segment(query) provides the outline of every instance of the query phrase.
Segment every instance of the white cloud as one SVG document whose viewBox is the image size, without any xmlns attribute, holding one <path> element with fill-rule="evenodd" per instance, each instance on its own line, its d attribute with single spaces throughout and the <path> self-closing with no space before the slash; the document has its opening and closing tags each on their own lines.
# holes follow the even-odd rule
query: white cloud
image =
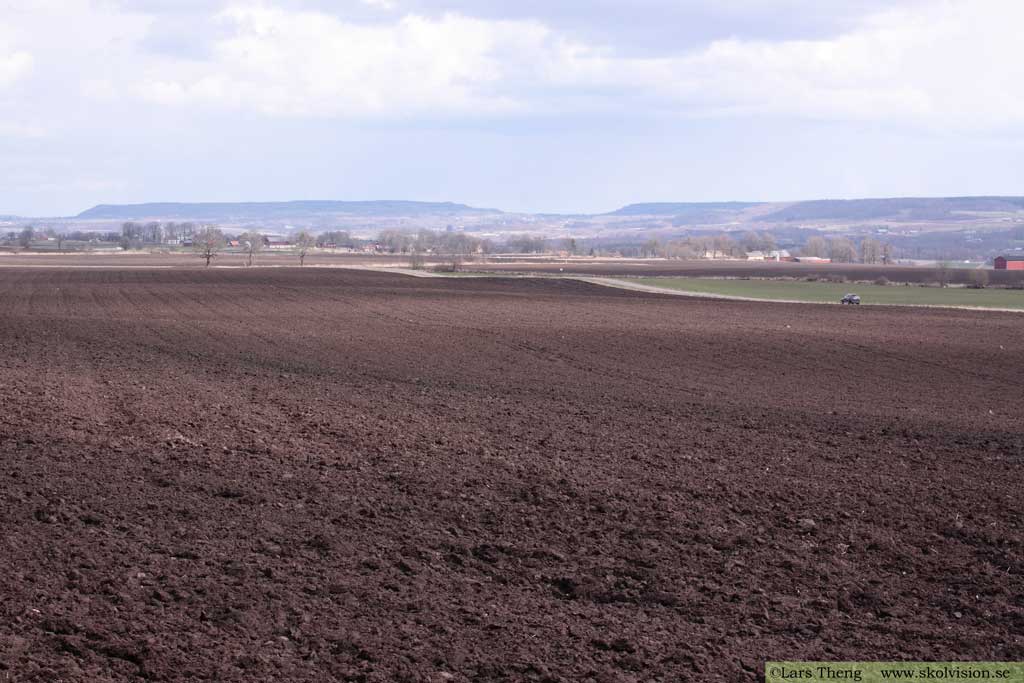
<svg viewBox="0 0 1024 683">
<path fill-rule="evenodd" d="M 389 25 L 350 24 L 325 14 L 250 7 L 233 7 L 221 13 L 218 19 L 230 28 L 230 35 L 214 44 L 210 61 L 189 63 L 165 60 L 153 65 L 138 92 L 156 102 L 192 102 L 258 110 L 269 114 L 308 116 L 374 116 L 397 117 L 427 113 L 494 113 L 520 110 L 527 102 L 508 93 L 508 78 L 524 67 L 535 68 L 561 49 L 549 30 L 535 22 L 486 21 L 452 14 L 434 20 L 410 14 Z M 526 85 L 538 84 L 535 76 Z"/>
<path fill-rule="evenodd" d="M 0 86 L 6 86 L 25 76 L 31 70 L 33 62 L 33 58 L 28 52 L 22 51 L 17 51 L 6 55 L 0 54 Z"/>
<path fill-rule="evenodd" d="M 590 110 L 637 112 L 638 107 L 678 116 L 781 115 L 829 119 L 876 119 L 973 126 L 997 125 L 1024 120 L 1024 92 L 1014 86 L 1024 77 L 1024 62 L 1018 55 L 1017 27 L 1024 21 L 1024 5 L 1004 0 L 928 3 L 870 16 L 842 36 L 821 40 L 760 41 L 724 40 L 688 53 L 649 58 L 626 58 L 602 47 L 573 41 L 538 22 L 486 20 L 451 14 L 435 18 L 409 14 L 390 23 L 356 24 L 325 13 L 246 5 L 233 6 L 217 16 L 226 34 L 214 42 L 206 59 L 198 61 L 164 59 L 150 62 L 134 90 L 150 101 L 256 110 L 278 116 L 405 117 L 424 115 L 577 114 Z"/>
<path fill-rule="evenodd" d="M 46 136 L 46 131 L 41 126 L 23 121 L 8 121 L 0 120 L 0 137 L 32 139 L 42 138 Z"/>
<path fill-rule="evenodd" d="M 350 0 L 353 13 L 300 10 L 301 2 L 276 0 L 277 4 L 235 4 L 214 12 L 197 3 L 186 16 L 170 16 L 162 3 L 122 4 L 84 0 L 39 0 L 10 11 L 0 30 L 0 121 L 8 133 L 25 129 L 6 110 L 32 122 L 32 133 L 64 124 L 71 110 L 90 115 L 73 104 L 74 98 L 99 107 L 156 105 L 190 111 L 251 111 L 274 117 L 389 119 L 557 116 L 692 117 L 776 116 L 835 120 L 875 120 L 943 128 L 997 129 L 1024 123 L 1024 59 L 1019 58 L 1018 26 L 1024 24 L 1024 4 L 1012 0 L 952 0 L 917 3 L 865 16 L 840 35 L 816 40 L 719 40 L 695 49 L 659 52 L 656 56 L 630 57 L 608 46 L 584 42 L 539 21 L 486 19 L 457 14 L 402 14 L 394 0 Z M 361 5 L 393 11 L 370 22 L 354 8 Z M 58 5 L 69 21 L 54 25 L 51 14 Z"/>
<path fill-rule="evenodd" d="M 710 108 L 717 106 L 755 113 L 772 113 L 833 119 L 887 119 L 946 125 L 982 126 L 1024 121 L 1024 92 L 1014 86 L 1024 78 L 1024 61 L 1019 58 L 1017 28 L 1024 20 L 1024 4 L 994 0 L 947 2 L 873 15 L 855 30 L 830 40 L 767 42 L 722 41 L 676 63 L 678 72 L 690 78 L 674 82 L 675 93 Z"/>
</svg>

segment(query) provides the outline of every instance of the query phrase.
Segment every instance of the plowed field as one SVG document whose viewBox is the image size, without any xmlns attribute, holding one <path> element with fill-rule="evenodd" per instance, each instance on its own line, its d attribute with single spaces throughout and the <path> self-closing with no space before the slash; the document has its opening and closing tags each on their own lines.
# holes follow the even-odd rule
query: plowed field
<svg viewBox="0 0 1024 683">
<path fill-rule="evenodd" d="M 550 279 L 428 278 L 329 269 L 0 269 L 0 681 L 598 681 L 759 680 L 765 660 L 1024 660 L 1024 323 L 1019 315 L 952 310 L 790 305 L 687 299 Z"/>
<path fill-rule="evenodd" d="M 830 263 L 820 264 L 788 262 L 639 259 L 601 260 L 555 260 L 538 258 L 533 260 L 509 263 L 494 259 L 481 263 L 466 263 L 464 269 L 500 273 L 556 274 L 579 274 L 610 277 L 694 277 L 839 280 L 871 282 L 884 278 L 892 282 L 922 284 L 936 283 L 943 279 L 952 284 L 966 285 L 972 283 L 972 268 L 952 268 L 944 273 L 935 267 Z M 985 271 L 992 285 L 1019 287 L 1024 281 L 1024 272 L 987 269 Z"/>
</svg>

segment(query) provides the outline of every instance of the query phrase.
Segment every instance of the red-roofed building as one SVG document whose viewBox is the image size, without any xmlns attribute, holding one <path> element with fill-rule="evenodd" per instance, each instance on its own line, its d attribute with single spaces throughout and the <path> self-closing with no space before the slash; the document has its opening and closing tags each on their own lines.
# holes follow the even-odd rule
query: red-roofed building
<svg viewBox="0 0 1024 683">
<path fill-rule="evenodd" d="M 994 269 L 1001 270 L 1019 270 L 1024 271 L 1024 256 L 997 256 L 994 261 Z"/>
</svg>

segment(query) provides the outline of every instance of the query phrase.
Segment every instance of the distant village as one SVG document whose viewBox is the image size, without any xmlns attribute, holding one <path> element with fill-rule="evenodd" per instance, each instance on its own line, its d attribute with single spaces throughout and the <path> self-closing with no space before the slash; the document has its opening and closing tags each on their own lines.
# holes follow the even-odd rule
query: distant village
<svg viewBox="0 0 1024 683">
<path fill-rule="evenodd" d="M 945 258 L 945 251 L 923 249 L 904 234 L 897 235 L 882 227 L 865 234 L 847 236 L 800 228 L 783 230 L 778 238 L 773 231 L 694 231 L 690 234 L 650 236 L 642 233 L 552 237 L 535 232 L 517 231 L 490 233 L 468 229 L 460 224 L 451 224 L 442 229 L 387 228 L 360 235 L 348 230 L 328 230 L 314 234 L 307 230 L 280 231 L 251 228 L 240 230 L 187 221 L 126 221 L 116 230 L 61 229 L 52 225 L 41 228 L 23 224 L 0 234 L 0 250 L 28 252 L 179 250 L 196 248 L 195 234 L 214 229 L 219 237 L 218 250 L 249 252 L 288 252 L 313 248 L 338 253 L 409 255 L 458 254 L 468 256 L 503 255 L 547 255 L 556 257 L 659 258 L 679 260 L 739 260 L 765 262 L 890 264 L 895 263 L 934 263 L 953 260 L 970 265 L 1000 269 L 1017 269 L 1024 260 L 1024 236 L 992 245 L 980 259 L 976 251 L 948 250 L 958 258 Z M 1009 248 L 997 249 L 997 244 L 1009 244 Z M 980 238 L 972 231 L 972 241 Z"/>
</svg>

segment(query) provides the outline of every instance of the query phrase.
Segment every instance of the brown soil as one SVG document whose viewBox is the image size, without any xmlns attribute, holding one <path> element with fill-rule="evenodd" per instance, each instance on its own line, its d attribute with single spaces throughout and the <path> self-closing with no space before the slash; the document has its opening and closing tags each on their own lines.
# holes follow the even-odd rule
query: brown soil
<svg viewBox="0 0 1024 683">
<path fill-rule="evenodd" d="M 503 273 L 579 274 L 610 277 L 635 276 L 719 277 L 845 279 L 851 281 L 873 282 L 883 276 L 891 282 L 925 284 L 939 282 L 940 274 L 937 268 L 915 266 L 848 264 L 816 264 L 728 261 L 668 261 L 659 259 L 602 261 L 576 260 L 555 261 L 542 259 L 515 263 L 505 263 L 498 261 L 480 264 L 466 264 L 466 269 Z M 992 285 L 1024 285 L 1024 272 L 986 269 Z M 945 276 L 950 284 L 971 284 L 972 269 L 951 268 Z"/>
<path fill-rule="evenodd" d="M 782 278 L 864 281 L 873 282 L 882 276 L 894 283 L 906 282 L 920 284 L 937 283 L 940 275 L 937 269 L 926 267 L 853 264 L 816 264 L 728 261 L 676 261 L 660 259 L 559 259 L 549 256 L 522 257 L 490 256 L 465 260 L 460 268 L 464 271 L 491 272 L 498 274 L 574 274 L 611 277 L 648 276 Z M 202 262 L 198 256 L 189 252 L 152 253 L 140 251 L 123 252 L 65 253 L 41 252 L 0 252 L 0 267 L 72 266 L 78 268 L 116 267 L 121 268 L 195 268 Z M 306 267 L 370 268 L 409 267 L 409 256 L 400 254 L 335 253 L 316 251 L 306 257 Z M 256 256 L 257 267 L 293 267 L 298 265 L 298 257 L 292 253 L 265 251 Z M 990 284 L 1000 286 L 1024 286 L 1024 271 L 988 270 Z M 214 267 L 245 267 L 247 257 L 242 253 L 221 252 L 213 262 Z M 951 284 L 971 284 L 971 270 L 952 268 L 946 276 Z M 427 256 L 424 263 L 428 269 L 449 264 L 449 260 L 439 256 Z"/>
<path fill-rule="evenodd" d="M 5 268 L 0 280 L 0 681 L 187 681 L 596 681 L 757 680 L 766 659 L 1024 660 L 1024 523 L 1020 495 L 1024 482 L 1024 325 L 1018 315 L 948 310 L 767 305 L 651 295 L 562 280 L 428 279 L 343 270 L 74 270 Z"/>
<path fill-rule="evenodd" d="M 158 252 L 138 251 L 54 252 L 30 251 L 26 252 L 0 251 L 0 267 L 20 267 L 57 266 L 83 268 L 107 267 L 126 268 L 162 268 L 179 267 L 196 268 L 202 266 L 203 260 L 198 254 L 185 250 L 178 252 Z M 305 266 L 359 267 L 403 265 L 409 264 L 409 256 L 312 251 L 305 258 Z M 255 257 L 255 266 L 295 267 L 299 265 L 299 256 L 287 251 L 263 251 Z M 248 257 L 240 252 L 225 251 L 217 254 L 212 263 L 212 267 L 246 267 Z"/>
</svg>

